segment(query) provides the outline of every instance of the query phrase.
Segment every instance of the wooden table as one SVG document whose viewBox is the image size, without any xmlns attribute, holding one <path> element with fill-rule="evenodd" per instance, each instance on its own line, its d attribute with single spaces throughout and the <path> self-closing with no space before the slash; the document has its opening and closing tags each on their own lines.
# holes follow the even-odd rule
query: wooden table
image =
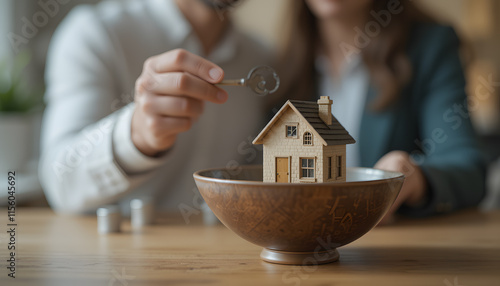
<svg viewBox="0 0 500 286">
<path fill-rule="evenodd" d="M 451 286 L 500 285 L 500 212 L 483 214 L 471 211 L 440 217 L 421 220 L 403 220 L 391 226 L 376 228 L 357 241 L 340 249 L 340 262 L 319 266 L 287 266 L 264 263 L 259 258 L 260 248 L 241 239 L 223 226 L 208 227 L 194 222 L 187 225 L 181 219 L 170 216 L 161 217 L 158 224 L 146 228 L 139 232 L 131 231 L 129 223 L 124 224 L 122 233 L 107 235 L 96 234 L 96 217 L 80 217 L 58 216 L 48 209 L 17 209 L 17 260 L 16 279 L 7 278 L 6 260 L 7 256 L 6 210 L 0 209 L 5 215 L 1 215 L 0 285 L 48 285 L 52 286 L 105 285 L 259 285 L 438 285 Z"/>
</svg>

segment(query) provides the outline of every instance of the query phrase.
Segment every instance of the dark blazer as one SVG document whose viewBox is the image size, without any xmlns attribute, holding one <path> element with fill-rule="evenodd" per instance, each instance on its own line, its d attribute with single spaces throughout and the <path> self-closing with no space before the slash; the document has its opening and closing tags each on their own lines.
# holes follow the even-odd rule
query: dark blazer
<svg viewBox="0 0 500 286">
<path fill-rule="evenodd" d="M 367 106 L 363 116 L 360 135 L 358 142 L 363 166 L 371 167 L 385 154 L 393 150 L 402 150 L 410 153 L 422 169 L 430 187 L 430 195 L 427 204 L 417 209 L 412 209 L 403 206 L 400 211 L 407 214 L 418 216 L 449 212 L 461 208 L 477 205 L 485 194 L 485 182 L 486 164 L 470 121 L 465 90 L 466 83 L 459 53 L 460 41 L 452 28 L 433 24 L 418 24 L 412 31 L 408 49 L 409 57 L 413 66 L 413 80 L 402 90 L 399 102 L 393 107 L 382 113 L 372 112 Z M 369 90 L 367 104 L 376 97 L 376 91 L 373 87 Z"/>
</svg>

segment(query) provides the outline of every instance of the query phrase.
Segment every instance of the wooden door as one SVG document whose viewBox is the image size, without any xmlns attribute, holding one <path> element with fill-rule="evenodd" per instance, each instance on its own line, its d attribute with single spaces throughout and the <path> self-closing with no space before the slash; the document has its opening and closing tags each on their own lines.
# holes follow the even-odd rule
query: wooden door
<svg viewBox="0 0 500 286">
<path fill-rule="evenodd" d="M 288 158 L 284 157 L 286 158 L 276 158 L 276 182 L 282 183 L 286 183 L 289 182 L 289 177 L 288 162 Z"/>
</svg>

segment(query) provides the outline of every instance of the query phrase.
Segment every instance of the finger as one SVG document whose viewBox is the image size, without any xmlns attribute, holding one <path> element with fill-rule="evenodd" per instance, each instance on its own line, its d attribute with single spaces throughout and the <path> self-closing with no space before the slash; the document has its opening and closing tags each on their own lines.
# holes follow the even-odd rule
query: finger
<svg viewBox="0 0 500 286">
<path fill-rule="evenodd" d="M 169 116 L 172 117 L 184 117 L 197 119 L 203 112 L 204 108 L 204 102 L 200 100 L 188 97 L 172 96 L 160 96 L 152 94 L 148 94 L 141 98 L 141 105 L 143 109 L 146 113 L 151 114 L 159 115 L 165 117 Z"/>
<path fill-rule="evenodd" d="M 155 73 L 180 72 L 187 72 L 211 83 L 219 83 L 224 77 L 224 70 L 215 64 L 199 56 L 182 49 L 178 49 L 176 50 L 170 51 L 150 59 L 152 60 L 146 63 Z"/>
<path fill-rule="evenodd" d="M 172 117 L 152 116 L 147 119 L 147 126 L 154 138 L 165 138 L 165 136 L 176 134 L 187 131 L 191 128 L 192 124 L 192 119 L 183 117 Z"/>
<path fill-rule="evenodd" d="M 150 86 L 148 92 L 150 93 L 166 95 L 186 96 L 205 101 L 221 104 L 228 100 L 228 95 L 226 91 L 188 73 L 175 72 L 171 73 L 155 74 L 155 80 L 156 84 Z"/>
<path fill-rule="evenodd" d="M 172 147 L 176 141 L 177 135 L 166 135 L 162 137 L 150 137 L 148 141 L 149 146 L 154 150 L 155 150 L 153 154 L 157 154 L 157 153 L 168 149 Z"/>
<path fill-rule="evenodd" d="M 388 161 L 386 157 L 382 157 L 382 158 L 378 160 L 374 166 L 375 169 L 379 169 L 384 170 L 388 168 L 390 164 L 389 159 Z"/>
</svg>

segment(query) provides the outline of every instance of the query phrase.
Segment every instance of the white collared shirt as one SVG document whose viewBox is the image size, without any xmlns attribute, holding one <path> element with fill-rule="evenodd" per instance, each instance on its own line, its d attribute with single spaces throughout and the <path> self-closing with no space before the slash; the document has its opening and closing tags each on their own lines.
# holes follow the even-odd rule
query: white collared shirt
<svg viewBox="0 0 500 286">
<path fill-rule="evenodd" d="M 133 196 L 152 195 L 162 210 L 177 210 L 184 205 L 196 208 L 199 201 L 192 173 L 200 169 L 215 167 L 234 167 L 237 163 L 249 163 L 257 157 L 251 141 L 264 125 L 265 114 L 262 106 L 264 98 L 255 95 L 245 88 L 228 87 L 229 101 L 222 105 L 207 103 L 203 115 L 190 131 L 180 134 L 174 147 L 162 158 L 151 158 L 143 155 L 133 144 L 130 137 L 131 120 L 134 107 L 132 103 L 135 83 L 147 58 L 179 47 L 202 56 L 202 49 L 198 39 L 173 0 L 146 0 L 121 2 L 106 1 L 96 6 L 78 6 L 60 26 L 53 39 L 49 53 L 46 76 L 47 86 L 46 99 L 47 103 L 42 130 L 42 156 L 40 166 L 40 178 L 49 202 L 57 210 L 65 212 L 78 212 L 91 211 L 101 205 L 120 201 L 125 205 Z M 242 78 L 254 65 L 267 64 L 267 53 L 261 44 L 230 28 L 219 44 L 207 58 L 223 68 L 227 78 Z"/>
<path fill-rule="evenodd" d="M 351 60 L 347 61 L 343 69 L 339 78 L 333 78 L 329 64 L 329 60 L 324 56 L 318 56 L 316 63 L 316 68 L 320 76 L 319 87 L 320 96 L 329 96 L 333 102 L 332 107 L 332 113 L 350 134 L 355 140 L 359 142 L 359 137 L 362 117 L 369 85 L 369 74 L 363 64 L 361 57 L 359 56 L 352 56 Z M 355 167 L 360 166 L 360 151 L 357 143 L 355 144 L 348 144 L 346 147 L 346 167 Z"/>
</svg>

